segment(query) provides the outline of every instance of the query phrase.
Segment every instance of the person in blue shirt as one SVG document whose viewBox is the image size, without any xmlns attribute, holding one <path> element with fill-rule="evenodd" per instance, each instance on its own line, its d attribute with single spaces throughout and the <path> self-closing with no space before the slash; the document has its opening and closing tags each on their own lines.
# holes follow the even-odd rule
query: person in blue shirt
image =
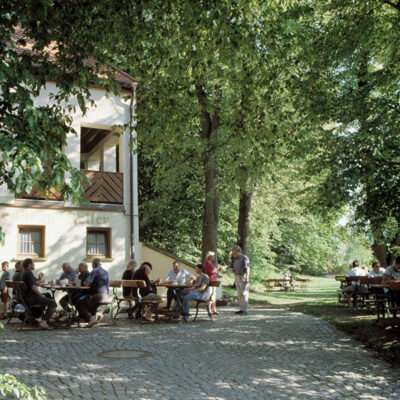
<svg viewBox="0 0 400 400">
<path fill-rule="evenodd" d="M 69 262 L 64 262 L 62 265 L 63 273 L 60 275 L 59 280 L 60 281 L 66 279 L 68 279 L 69 282 L 74 282 L 76 274 L 74 270 Z"/>
<path fill-rule="evenodd" d="M 62 267 L 63 272 L 59 277 L 59 281 L 66 279 L 70 282 L 75 282 L 76 273 L 69 262 L 63 262 Z M 60 300 L 60 304 L 65 311 L 66 308 L 69 300 L 69 296 L 65 294 Z"/>
<path fill-rule="evenodd" d="M 102 316 L 100 314 L 96 319 L 96 312 L 100 302 L 108 301 L 109 283 L 109 276 L 107 271 L 102 268 L 102 264 L 100 258 L 94 258 L 92 261 L 92 271 L 83 285 L 89 287 L 89 294 L 76 304 L 76 308 L 78 309 L 80 317 L 84 319 L 88 323 L 86 327 L 90 328 L 101 320 Z"/>
</svg>

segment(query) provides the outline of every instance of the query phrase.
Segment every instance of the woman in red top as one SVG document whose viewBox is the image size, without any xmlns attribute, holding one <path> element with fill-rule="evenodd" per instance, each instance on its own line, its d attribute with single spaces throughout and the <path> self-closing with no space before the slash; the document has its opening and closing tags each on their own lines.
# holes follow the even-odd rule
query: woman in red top
<svg viewBox="0 0 400 400">
<path fill-rule="evenodd" d="M 221 270 L 221 268 L 216 268 L 216 267 L 213 263 L 213 262 L 215 258 L 215 253 L 209 250 L 206 254 L 206 258 L 203 264 L 204 268 L 204 272 L 209 276 L 210 281 L 216 281 L 217 279 L 217 272 Z M 214 286 L 211 297 L 212 301 L 212 315 L 216 315 L 220 314 L 216 311 L 216 289 Z"/>
</svg>

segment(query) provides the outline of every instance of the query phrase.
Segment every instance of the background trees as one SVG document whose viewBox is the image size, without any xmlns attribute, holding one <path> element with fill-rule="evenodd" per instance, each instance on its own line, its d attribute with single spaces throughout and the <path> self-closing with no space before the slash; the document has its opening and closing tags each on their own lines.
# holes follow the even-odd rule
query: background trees
<svg viewBox="0 0 400 400">
<path fill-rule="evenodd" d="M 307 152 L 311 157 L 308 164 L 309 176 L 313 176 L 315 185 L 312 189 L 315 195 L 313 204 L 322 211 L 337 209 L 346 205 L 354 211 L 353 220 L 359 228 L 371 234 L 375 255 L 384 267 L 392 261 L 394 248 L 398 246 L 399 218 L 399 109 L 399 31 L 393 28 L 398 25 L 400 16 L 396 4 L 391 2 L 345 1 L 326 2 L 322 7 L 314 7 L 302 25 L 305 43 L 311 40 L 308 46 L 304 46 L 303 60 L 308 60 L 308 67 L 304 66 L 305 84 L 309 89 L 305 111 L 310 118 L 316 120 L 314 142 Z"/>
<path fill-rule="evenodd" d="M 39 183 L 44 189 L 58 184 L 67 197 L 79 199 L 80 179 L 59 150 L 70 128 L 60 123 L 64 111 L 59 104 L 50 109 L 35 109 L 29 100 L 51 74 L 60 85 L 60 101 L 76 96 L 82 100 L 93 81 L 113 90 L 113 79 L 97 77 L 97 65 L 89 66 L 82 60 L 91 55 L 107 66 L 111 60 L 139 79 L 137 114 L 139 143 L 141 234 L 143 239 L 195 261 L 208 250 L 219 250 L 219 256 L 226 261 L 227 250 L 238 241 L 261 271 L 290 267 L 307 272 L 327 271 L 343 265 L 348 252 L 343 243 L 354 241 L 359 249 L 369 234 L 376 254 L 383 264 L 398 244 L 399 207 L 397 198 L 399 158 L 398 39 L 398 8 L 395 2 L 348 1 L 336 0 L 323 3 L 304 1 L 261 2 L 256 0 L 223 2 L 133 2 L 125 0 L 111 6 L 106 2 L 96 2 L 95 6 L 72 7 L 68 2 L 43 2 L 42 8 L 33 0 L 24 5 L 6 4 L 2 10 L 2 43 L 7 42 L 14 25 L 20 22 L 37 42 L 38 55 L 23 56 L 4 45 L 2 56 L 7 61 L 0 70 L 6 79 L 3 85 L 2 124 L 3 158 L 13 167 L 0 169 L 0 175 L 13 191 L 18 191 Z M 355 232 L 337 225 L 339 218 L 349 210 L 360 231 L 360 240 L 354 240 Z M 53 40 L 60 49 L 56 62 L 47 60 L 46 47 Z M 42 172 L 46 157 L 55 165 L 54 173 L 45 178 Z M 21 141 L 20 151 L 11 150 L 13 134 Z M 47 66 L 40 73 L 32 68 L 32 61 Z M 64 179 L 65 170 L 73 176 L 69 185 Z M 48 150 L 44 155 L 41 144 L 49 139 Z M 26 143 L 33 149 L 27 152 Z"/>
</svg>

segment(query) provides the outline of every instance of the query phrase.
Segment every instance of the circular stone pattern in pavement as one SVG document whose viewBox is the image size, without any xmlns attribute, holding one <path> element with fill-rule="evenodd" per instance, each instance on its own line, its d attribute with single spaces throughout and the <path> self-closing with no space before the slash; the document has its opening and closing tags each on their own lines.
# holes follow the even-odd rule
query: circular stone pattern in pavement
<svg viewBox="0 0 400 400">
<path fill-rule="evenodd" d="M 100 357 L 114 359 L 131 359 L 147 357 L 151 355 L 151 353 L 150 352 L 135 350 L 108 350 L 110 351 L 105 351 L 97 355 Z"/>
</svg>

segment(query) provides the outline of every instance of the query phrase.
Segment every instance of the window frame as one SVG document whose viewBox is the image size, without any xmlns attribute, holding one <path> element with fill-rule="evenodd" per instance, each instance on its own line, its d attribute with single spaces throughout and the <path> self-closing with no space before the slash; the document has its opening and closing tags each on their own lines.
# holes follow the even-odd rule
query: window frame
<svg viewBox="0 0 400 400">
<path fill-rule="evenodd" d="M 44 259 L 46 258 L 45 250 L 46 226 L 42 225 L 18 225 L 17 228 L 18 229 L 17 234 L 17 258 L 31 258 L 35 260 Z M 40 250 L 39 254 L 35 253 L 23 253 L 19 250 L 21 250 L 21 239 L 20 237 L 21 231 L 34 232 L 38 232 L 40 241 L 39 244 Z"/>
<path fill-rule="evenodd" d="M 104 260 L 107 260 L 112 259 L 112 228 L 106 227 L 87 227 L 86 236 L 86 260 L 90 260 L 94 258 L 100 258 Z M 89 243 L 88 239 L 89 235 L 94 233 L 105 233 L 105 238 L 106 242 L 105 245 L 105 254 L 89 254 Z"/>
</svg>

